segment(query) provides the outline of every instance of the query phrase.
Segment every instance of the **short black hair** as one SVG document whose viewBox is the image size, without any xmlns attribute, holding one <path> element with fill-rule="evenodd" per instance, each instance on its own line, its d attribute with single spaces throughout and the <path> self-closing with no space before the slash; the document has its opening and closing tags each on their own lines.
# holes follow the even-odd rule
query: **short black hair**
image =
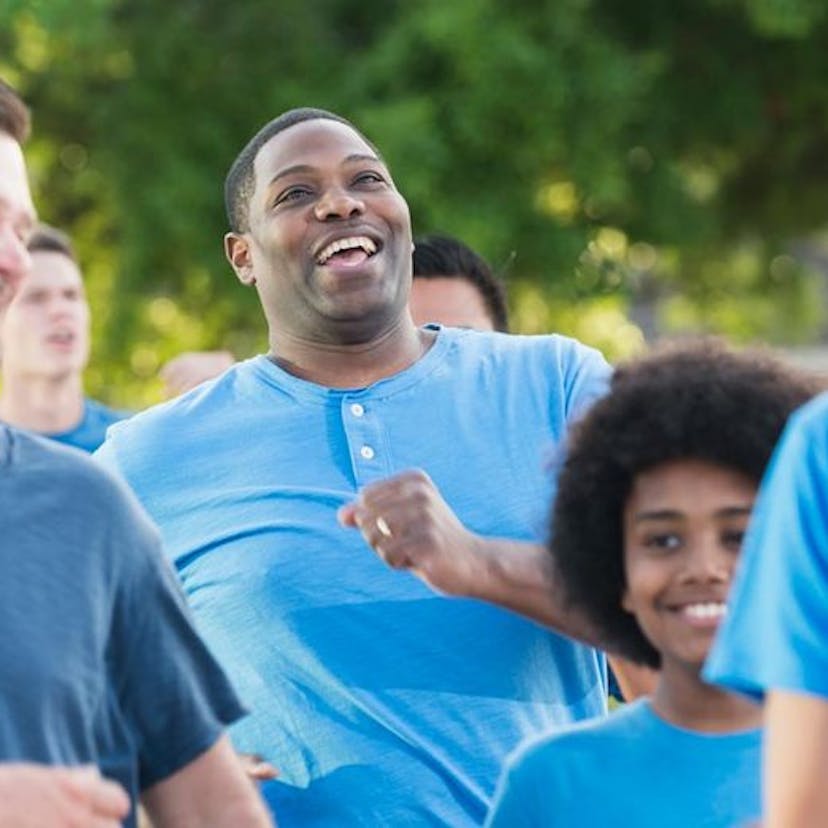
<svg viewBox="0 0 828 828">
<path fill-rule="evenodd" d="M 28 109 L 14 89 L 0 78 L 0 132 L 5 132 L 21 145 L 27 140 L 30 130 L 30 114 Z"/>
<path fill-rule="evenodd" d="M 264 125 L 250 140 L 237 156 L 227 174 L 224 186 L 225 209 L 229 226 L 232 231 L 237 233 L 246 232 L 249 228 L 249 201 L 255 189 L 254 162 L 261 148 L 275 135 L 286 129 L 309 120 L 330 120 L 346 125 L 352 129 L 381 157 L 375 145 L 351 122 L 342 116 L 323 109 L 304 107 L 289 110 L 281 114 Z"/>
<path fill-rule="evenodd" d="M 413 278 L 463 278 L 472 284 L 479 292 L 494 328 L 498 331 L 509 332 L 508 312 L 505 286 L 495 275 L 486 260 L 461 241 L 453 237 L 442 235 L 427 235 L 415 238 L 413 258 Z"/>
<path fill-rule="evenodd" d="M 79 264 L 71 241 L 66 233 L 45 223 L 39 223 L 26 244 L 29 253 L 44 252 L 52 252 L 64 255 L 76 264 Z"/>
<path fill-rule="evenodd" d="M 661 658 L 633 617 L 620 606 L 625 585 L 623 513 L 637 475 L 662 463 L 686 459 L 699 460 L 744 474 L 757 485 L 790 413 L 820 391 L 825 384 L 761 351 L 735 352 L 719 340 L 705 339 L 657 348 L 652 354 L 618 367 L 609 390 L 570 431 L 553 507 L 549 548 L 565 597 L 588 618 L 611 651 L 637 662 L 658 668 Z"/>
</svg>

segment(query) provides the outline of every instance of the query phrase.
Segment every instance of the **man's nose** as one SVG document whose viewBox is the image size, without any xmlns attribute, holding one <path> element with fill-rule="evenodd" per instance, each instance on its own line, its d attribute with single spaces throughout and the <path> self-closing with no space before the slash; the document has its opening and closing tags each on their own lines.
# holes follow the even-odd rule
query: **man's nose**
<svg viewBox="0 0 828 828">
<path fill-rule="evenodd" d="M 323 221 L 349 218 L 363 213 L 365 208 L 363 201 L 341 188 L 332 188 L 327 190 L 318 201 L 315 208 L 315 213 L 318 220 Z"/>
</svg>

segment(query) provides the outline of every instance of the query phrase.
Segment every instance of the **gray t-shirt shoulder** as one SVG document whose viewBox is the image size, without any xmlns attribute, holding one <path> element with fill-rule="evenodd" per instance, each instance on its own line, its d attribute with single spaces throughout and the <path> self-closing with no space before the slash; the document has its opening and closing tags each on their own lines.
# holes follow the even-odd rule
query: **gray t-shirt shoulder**
<svg viewBox="0 0 828 828">
<path fill-rule="evenodd" d="M 225 726 L 245 714 L 228 681 L 195 632 L 176 579 L 161 552 L 158 533 L 126 486 L 79 452 L 0 425 L 0 629 L 0 760 L 25 760 L 52 763 L 96 763 L 107 777 L 118 779 L 136 797 L 139 791 L 180 769 L 213 744 Z"/>
</svg>

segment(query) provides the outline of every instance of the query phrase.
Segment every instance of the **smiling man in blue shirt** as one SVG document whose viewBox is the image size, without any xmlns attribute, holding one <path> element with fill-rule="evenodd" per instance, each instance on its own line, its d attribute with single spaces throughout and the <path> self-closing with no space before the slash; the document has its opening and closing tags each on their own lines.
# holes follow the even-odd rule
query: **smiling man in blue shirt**
<svg viewBox="0 0 828 828">
<path fill-rule="evenodd" d="M 456 828 L 482 824 L 503 758 L 527 735 L 605 712 L 605 664 L 597 652 L 480 601 L 447 599 L 410 574 L 393 572 L 366 549 L 359 534 L 336 523 L 360 520 L 352 504 L 367 486 L 405 481 L 417 490 L 411 504 L 440 501 L 461 545 L 435 534 L 434 543 L 469 563 L 485 537 L 527 547 L 540 541 L 553 485 L 544 465 L 571 421 L 605 389 L 609 368 L 600 354 L 564 337 L 522 337 L 414 325 L 408 308 L 412 244 L 409 211 L 377 149 L 344 118 L 318 110 L 294 110 L 270 122 L 245 146 L 227 177 L 227 256 L 240 282 L 257 290 L 270 331 L 270 350 L 183 397 L 113 427 L 98 457 L 123 475 L 159 524 L 204 636 L 236 682 L 253 715 L 232 730 L 238 749 L 259 754 L 282 770 L 263 790 L 284 828 L 295 826 L 441 825 Z M 399 513 L 365 518 L 400 542 L 411 535 Z M 539 557 L 516 555 L 522 564 L 539 573 Z"/>
</svg>

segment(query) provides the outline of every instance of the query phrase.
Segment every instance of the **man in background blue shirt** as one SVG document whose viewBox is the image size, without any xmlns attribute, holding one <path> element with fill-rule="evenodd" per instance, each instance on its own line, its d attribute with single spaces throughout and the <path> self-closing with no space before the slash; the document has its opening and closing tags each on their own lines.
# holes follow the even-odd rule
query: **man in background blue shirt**
<svg viewBox="0 0 828 828">
<path fill-rule="evenodd" d="M 69 239 L 65 234 L 46 225 L 39 225 L 28 241 L 31 264 L 28 276 L 6 311 L 0 324 L 0 370 L 2 374 L 2 389 L 0 393 L 0 420 L 88 452 L 94 451 L 103 441 L 108 425 L 130 415 L 85 397 L 83 389 L 83 374 L 89 358 L 90 311 L 78 262 Z"/>
</svg>

